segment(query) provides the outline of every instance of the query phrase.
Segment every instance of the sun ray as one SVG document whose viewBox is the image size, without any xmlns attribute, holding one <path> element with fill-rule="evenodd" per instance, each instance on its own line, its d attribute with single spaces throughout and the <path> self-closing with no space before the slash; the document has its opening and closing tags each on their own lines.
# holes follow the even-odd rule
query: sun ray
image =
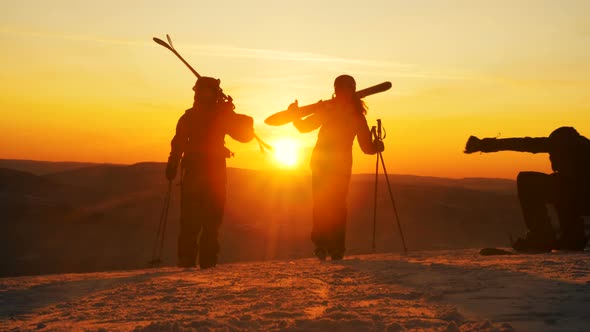
<svg viewBox="0 0 590 332">
<path fill-rule="evenodd" d="M 274 155 L 274 159 L 277 164 L 282 167 L 290 168 L 294 167 L 299 163 L 300 159 L 300 153 L 301 147 L 298 141 L 289 138 L 286 138 L 275 141 L 273 145 L 275 150 Z"/>
</svg>

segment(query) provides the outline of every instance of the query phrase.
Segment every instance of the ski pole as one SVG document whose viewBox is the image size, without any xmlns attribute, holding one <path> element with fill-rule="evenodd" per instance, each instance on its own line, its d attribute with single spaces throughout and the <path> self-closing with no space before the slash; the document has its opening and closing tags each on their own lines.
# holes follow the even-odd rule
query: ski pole
<svg viewBox="0 0 590 332">
<path fill-rule="evenodd" d="M 171 179 L 168 183 L 168 188 L 167 192 L 165 196 L 164 203 L 160 216 L 156 239 L 153 250 L 152 259 L 149 263 L 152 265 L 161 265 L 161 257 L 165 236 L 168 212 L 170 203 L 172 187 L 172 183 Z M 158 243 L 160 244 L 158 248 Z"/>
<path fill-rule="evenodd" d="M 378 187 L 379 162 L 379 154 L 377 154 L 376 159 L 375 171 L 374 194 L 374 211 L 373 222 L 372 245 L 372 252 L 375 253 L 376 249 L 376 245 L 375 241 L 376 237 L 376 231 L 377 209 Z M 374 125 L 371 130 L 372 134 L 377 138 L 375 129 Z"/>
<path fill-rule="evenodd" d="M 381 161 L 382 166 L 391 202 L 400 235 L 402 242 L 404 253 L 407 253 L 407 249 L 404 236 L 401 225 L 395 202 L 389 179 L 382 152 L 377 152 L 377 164 Z M 372 132 L 376 140 L 383 140 L 386 136 L 386 132 L 384 135 L 385 130 L 382 126 L 381 119 L 377 119 L 377 128 L 375 132 L 375 127 L 372 128 Z M 375 192 L 375 197 L 377 197 L 377 177 L 376 175 Z M 376 198 L 375 203 L 374 226 L 376 223 Z M 378 170 L 378 166 L 376 166 L 376 170 Z M 373 239 L 375 236 L 373 234 Z"/>
</svg>

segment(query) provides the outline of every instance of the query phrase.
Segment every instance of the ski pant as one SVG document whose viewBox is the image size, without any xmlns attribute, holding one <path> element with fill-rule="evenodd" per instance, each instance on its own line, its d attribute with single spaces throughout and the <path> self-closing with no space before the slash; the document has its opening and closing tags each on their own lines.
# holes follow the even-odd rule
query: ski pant
<svg viewBox="0 0 590 332">
<path fill-rule="evenodd" d="M 331 253 L 344 253 L 345 249 L 345 238 L 346 230 L 347 210 L 346 206 L 350 180 L 350 174 L 339 174 L 317 171 L 312 171 L 312 178 L 313 210 L 313 226 L 311 234 L 311 239 L 317 249 L 324 249 Z"/>
<path fill-rule="evenodd" d="M 183 180 L 181 195 L 181 206 L 180 229 L 178 240 L 178 265 L 185 267 L 196 266 L 197 255 L 201 268 L 211 267 L 216 265 L 219 251 L 218 232 L 223 219 L 226 192 L 225 181 L 216 181 L 212 182 L 205 179 L 195 179 L 188 170 Z"/>
<path fill-rule="evenodd" d="M 590 187 L 587 182 L 580 179 L 564 176 L 558 173 L 547 174 L 538 172 L 520 172 L 517 178 L 518 195 L 526 226 L 531 233 L 553 233 L 546 205 L 553 204 L 557 214 L 563 238 L 573 238 L 584 236 L 584 225 L 582 215 L 590 215 Z"/>
</svg>

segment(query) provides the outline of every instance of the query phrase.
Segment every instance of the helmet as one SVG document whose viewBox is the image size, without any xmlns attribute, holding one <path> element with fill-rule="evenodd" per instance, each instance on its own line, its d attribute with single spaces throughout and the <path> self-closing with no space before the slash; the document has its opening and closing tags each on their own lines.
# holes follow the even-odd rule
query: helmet
<svg viewBox="0 0 590 332">
<path fill-rule="evenodd" d="M 207 88 L 215 90 L 218 90 L 220 86 L 220 79 L 216 79 L 211 77 L 202 77 L 198 78 L 192 90 L 196 91 L 203 88 Z"/>
<path fill-rule="evenodd" d="M 353 77 L 349 75 L 340 75 L 335 79 L 334 84 L 334 88 L 352 88 L 355 92 L 356 90 L 356 83 Z"/>
</svg>

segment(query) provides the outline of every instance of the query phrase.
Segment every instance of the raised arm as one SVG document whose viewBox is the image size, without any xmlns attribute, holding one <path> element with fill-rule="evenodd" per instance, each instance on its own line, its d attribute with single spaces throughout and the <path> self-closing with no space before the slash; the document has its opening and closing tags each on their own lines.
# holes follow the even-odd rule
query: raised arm
<svg viewBox="0 0 590 332">
<path fill-rule="evenodd" d="M 320 115 L 316 113 L 302 119 L 297 119 L 293 121 L 293 125 L 296 127 L 299 132 L 304 133 L 310 132 L 317 129 L 322 126 L 322 122 L 321 115 Z"/>
<path fill-rule="evenodd" d="M 465 153 L 482 152 L 514 151 L 520 152 L 541 153 L 549 153 L 549 139 L 546 137 L 539 137 L 533 138 L 529 137 L 497 139 L 498 138 L 488 138 L 480 139 L 474 136 L 470 136 L 468 140 L 464 151 Z"/>
<path fill-rule="evenodd" d="M 322 101 L 321 100 L 314 105 L 318 106 L 315 113 L 306 117 L 301 118 L 299 117 L 293 121 L 293 126 L 301 133 L 307 133 L 311 131 L 315 130 L 322 126 L 323 122 L 324 122 L 322 113 L 326 110 L 320 105 Z M 288 110 L 294 112 L 298 112 L 298 104 L 296 99 L 295 102 L 290 105 L 289 106 Z"/>
</svg>

